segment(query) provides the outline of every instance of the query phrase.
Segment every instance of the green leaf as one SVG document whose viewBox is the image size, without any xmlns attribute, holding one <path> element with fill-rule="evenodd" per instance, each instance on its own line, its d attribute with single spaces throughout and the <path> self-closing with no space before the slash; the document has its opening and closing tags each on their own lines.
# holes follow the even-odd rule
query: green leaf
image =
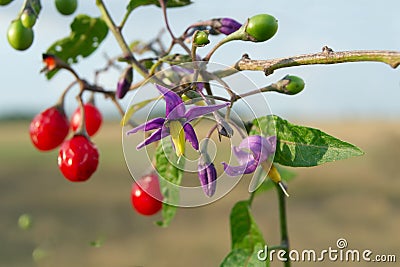
<svg viewBox="0 0 400 267">
<path fill-rule="evenodd" d="M 291 171 L 286 168 L 284 168 L 275 164 L 275 166 L 280 174 L 283 181 L 288 182 L 294 179 L 296 175 L 296 173 Z M 256 195 L 263 193 L 263 192 L 268 191 L 275 187 L 275 183 L 270 179 L 268 178 L 267 177 L 255 192 Z M 259 175 L 260 177 L 265 176 L 267 175 L 263 169 L 258 167 L 256 175 Z"/>
<path fill-rule="evenodd" d="M 143 108 L 150 103 L 158 99 L 159 99 L 159 97 L 155 97 L 155 98 L 148 99 L 135 104 L 131 105 L 120 122 L 121 126 L 126 126 L 128 123 L 130 118 L 139 110 Z"/>
<path fill-rule="evenodd" d="M 132 0 L 128 3 L 127 10 L 129 12 L 130 12 L 140 6 L 151 5 L 155 5 L 160 6 L 158 0 Z M 174 7 L 180 7 L 188 5 L 192 3 L 190 0 L 167 0 L 167 7 L 171 8 Z"/>
<path fill-rule="evenodd" d="M 269 266 L 269 260 L 264 262 L 257 259 L 257 252 L 264 247 L 265 242 L 261 232 L 256 224 L 254 219 L 251 214 L 250 209 L 249 202 L 247 201 L 241 201 L 236 203 L 231 212 L 230 218 L 231 232 L 231 237 L 232 241 L 231 244 L 232 250 L 226 257 L 220 266 L 222 267 L 239 266 L 255 267 L 256 266 Z"/>
<path fill-rule="evenodd" d="M 262 261 L 257 258 L 257 252 L 262 249 L 264 249 L 264 248 L 261 243 L 257 243 L 254 247 L 252 253 L 250 250 L 244 249 L 235 249 L 230 252 L 223 261 L 220 266 L 223 267 L 235 267 L 239 266 L 252 267 L 262 267 L 269 266 L 269 265 L 268 261 Z"/>
<path fill-rule="evenodd" d="M 296 167 L 308 167 L 320 165 L 324 163 L 350 158 L 351 157 L 363 155 L 364 153 L 361 149 L 351 144 L 338 139 L 323 132 L 317 129 L 308 127 L 295 125 L 275 115 L 270 115 L 253 120 L 253 125 L 250 135 L 274 135 L 274 129 L 276 129 L 277 141 L 277 145 L 274 162 L 287 166 Z"/>
<path fill-rule="evenodd" d="M 156 163 L 156 169 L 159 174 L 160 178 L 160 182 L 161 192 L 164 198 L 164 204 L 163 202 L 162 212 L 163 220 L 157 222 L 157 225 L 164 227 L 167 227 L 175 216 L 177 207 L 166 203 L 179 203 L 179 191 L 176 185 L 180 185 L 182 180 L 183 174 L 184 158 L 181 158 L 179 162 L 174 149 L 170 140 L 170 138 L 165 138 L 159 143 L 155 153 Z"/>
<path fill-rule="evenodd" d="M 108 28 L 105 22 L 100 18 L 93 18 L 82 14 L 75 17 L 74 21 L 70 24 L 71 32 L 69 36 L 53 43 L 48 49 L 46 53 L 55 55 L 66 62 L 70 64 L 78 62 L 78 57 L 87 57 L 95 51 L 108 34 Z M 47 78 L 50 79 L 56 74 L 57 70 L 47 72 Z"/>
</svg>

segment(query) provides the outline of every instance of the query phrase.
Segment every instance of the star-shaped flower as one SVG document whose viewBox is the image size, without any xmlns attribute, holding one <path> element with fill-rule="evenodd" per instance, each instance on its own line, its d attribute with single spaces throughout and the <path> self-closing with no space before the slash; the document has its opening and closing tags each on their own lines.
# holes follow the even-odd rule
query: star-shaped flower
<svg viewBox="0 0 400 267">
<path fill-rule="evenodd" d="M 176 153 L 178 157 L 182 156 L 185 151 L 185 140 L 189 141 L 195 150 L 199 150 L 199 143 L 195 132 L 190 122 L 194 119 L 223 108 L 229 105 L 229 103 L 219 104 L 220 105 L 197 106 L 192 107 L 187 110 L 183 101 L 176 93 L 160 85 L 156 85 L 156 87 L 160 93 L 164 96 L 166 104 L 166 112 L 165 117 L 160 117 L 152 119 L 128 131 L 127 134 L 132 134 L 141 131 L 146 131 L 155 130 L 151 135 L 137 146 L 137 150 L 147 145 L 170 135 L 175 148 Z"/>
</svg>

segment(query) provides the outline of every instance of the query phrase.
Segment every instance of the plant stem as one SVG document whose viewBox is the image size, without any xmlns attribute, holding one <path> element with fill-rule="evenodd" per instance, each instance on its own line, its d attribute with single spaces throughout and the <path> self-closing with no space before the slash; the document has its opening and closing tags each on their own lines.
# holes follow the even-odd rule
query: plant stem
<svg viewBox="0 0 400 267">
<path fill-rule="evenodd" d="M 116 26 L 104 4 L 102 0 L 96 0 L 96 4 L 101 12 L 102 18 L 105 22 L 113 34 L 120 47 L 123 52 L 124 56 L 125 56 L 132 62 L 134 67 L 141 75 L 145 77 L 148 73 L 147 69 L 138 62 L 132 53 L 128 45 L 122 35 L 120 28 Z"/>
<path fill-rule="evenodd" d="M 287 226 L 286 207 L 286 196 L 279 186 L 275 183 L 276 187 L 278 196 L 279 212 L 280 225 L 281 239 L 281 245 L 284 251 L 285 251 L 285 255 L 289 255 L 289 242 Z M 291 265 L 290 259 L 288 257 L 287 261 L 283 262 L 284 266 L 285 267 L 290 267 Z"/>
<path fill-rule="evenodd" d="M 319 53 L 301 55 L 290 57 L 267 60 L 251 60 L 248 55 L 244 55 L 241 60 L 236 63 L 235 68 L 240 71 L 246 70 L 257 71 L 264 71 L 266 75 L 272 74 L 275 70 L 283 68 L 304 65 L 331 64 L 354 62 L 364 62 L 368 61 L 373 62 L 382 62 L 387 64 L 394 68 L 396 68 L 400 63 L 400 52 L 396 51 L 367 50 L 355 51 L 347 51 L 335 52 L 325 46 L 323 51 Z"/>
</svg>

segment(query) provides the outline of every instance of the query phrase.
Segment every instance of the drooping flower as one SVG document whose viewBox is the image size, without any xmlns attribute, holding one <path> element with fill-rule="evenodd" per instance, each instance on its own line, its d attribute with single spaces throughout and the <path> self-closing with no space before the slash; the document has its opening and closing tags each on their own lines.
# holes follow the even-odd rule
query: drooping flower
<svg viewBox="0 0 400 267">
<path fill-rule="evenodd" d="M 225 173 L 230 176 L 236 176 L 244 174 L 248 174 L 254 172 L 259 165 L 266 160 L 275 153 L 276 145 L 276 136 L 263 137 L 258 135 L 252 135 L 242 140 L 238 147 L 234 146 L 233 151 L 240 165 L 238 166 L 231 166 L 224 162 L 223 163 Z"/>
<path fill-rule="evenodd" d="M 221 25 L 220 27 L 216 28 L 216 30 L 226 35 L 228 35 L 238 30 L 242 25 L 242 24 L 233 19 L 229 18 L 220 18 L 219 21 Z"/>
<path fill-rule="evenodd" d="M 268 159 L 275 153 L 276 147 L 276 136 L 263 137 L 258 135 L 252 135 L 242 140 L 238 147 L 233 147 L 233 151 L 240 165 L 238 166 L 232 166 L 222 161 L 225 173 L 230 176 L 240 176 L 238 175 L 253 173 L 256 169 L 260 164 L 268 174 L 272 181 L 279 185 L 285 195 L 289 196 L 287 192 L 285 187 L 281 181 L 281 178 L 273 163 L 270 167 L 267 163 Z M 268 169 L 266 168 L 271 167 Z"/>
<path fill-rule="evenodd" d="M 229 105 L 229 103 L 219 104 L 220 105 L 197 106 L 192 107 L 187 110 L 183 101 L 176 93 L 162 86 L 156 84 L 156 87 L 160 93 L 164 96 L 166 104 L 166 112 L 165 117 L 160 117 L 152 119 L 134 128 L 127 132 L 128 135 L 141 131 L 146 131 L 155 130 L 151 135 L 137 146 L 137 150 L 149 144 L 159 140 L 170 135 L 177 155 L 179 157 L 183 155 L 185 151 L 185 140 L 189 141 L 195 150 L 199 150 L 199 143 L 195 132 L 190 122 L 194 119 L 223 108 Z"/>
</svg>

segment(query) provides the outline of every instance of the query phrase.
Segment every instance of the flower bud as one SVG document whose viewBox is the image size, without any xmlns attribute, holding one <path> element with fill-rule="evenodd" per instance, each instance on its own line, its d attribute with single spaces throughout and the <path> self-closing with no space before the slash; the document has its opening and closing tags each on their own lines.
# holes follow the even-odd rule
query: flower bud
<svg viewBox="0 0 400 267">
<path fill-rule="evenodd" d="M 214 194 L 216 189 L 216 185 L 217 173 L 214 165 L 211 161 L 210 163 L 207 155 L 201 155 L 201 156 L 198 163 L 198 175 L 202 188 L 204 192 L 208 197 L 212 197 Z"/>
<path fill-rule="evenodd" d="M 284 82 L 288 83 L 287 84 L 283 86 L 282 94 L 283 93 L 290 95 L 294 95 L 300 92 L 304 89 L 305 85 L 304 81 L 300 77 L 291 75 L 287 75 L 280 81 Z"/>
<path fill-rule="evenodd" d="M 126 94 L 128 92 L 132 82 L 133 78 L 133 71 L 132 66 L 129 66 L 129 67 L 125 69 L 120 78 L 117 85 L 116 96 L 117 98 L 122 99 Z"/>
<path fill-rule="evenodd" d="M 242 24 L 233 19 L 229 18 L 221 18 L 223 19 L 219 19 L 219 21 L 221 25 L 220 27 L 216 28 L 216 30 L 223 34 L 228 35 L 238 30 L 242 25 Z"/>
</svg>

